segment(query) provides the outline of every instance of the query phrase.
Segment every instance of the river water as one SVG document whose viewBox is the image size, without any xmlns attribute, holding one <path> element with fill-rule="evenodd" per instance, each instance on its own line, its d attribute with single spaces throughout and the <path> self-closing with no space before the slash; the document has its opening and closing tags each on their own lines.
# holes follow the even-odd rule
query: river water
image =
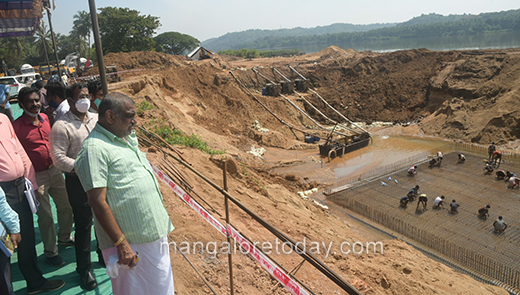
<svg viewBox="0 0 520 295">
<path fill-rule="evenodd" d="M 472 35 L 454 36 L 436 36 L 434 37 L 426 36 L 418 38 L 406 39 L 377 40 L 375 41 L 361 41 L 332 44 L 323 44 L 301 45 L 295 47 L 307 53 L 313 53 L 318 52 L 331 45 L 335 45 L 343 49 L 353 49 L 359 51 L 369 50 L 377 52 L 386 52 L 402 50 L 424 48 L 437 51 L 458 50 L 464 50 L 493 49 L 520 48 L 520 31 L 513 31 L 501 32 L 481 33 Z M 257 50 L 280 49 L 294 49 L 295 45 L 286 47 L 259 49 Z"/>
</svg>

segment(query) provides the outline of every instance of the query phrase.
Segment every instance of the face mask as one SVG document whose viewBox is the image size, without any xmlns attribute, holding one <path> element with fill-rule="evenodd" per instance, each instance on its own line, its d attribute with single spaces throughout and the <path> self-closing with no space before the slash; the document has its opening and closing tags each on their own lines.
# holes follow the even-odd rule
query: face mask
<svg viewBox="0 0 520 295">
<path fill-rule="evenodd" d="M 49 106 L 53 108 L 54 109 L 56 109 L 58 107 L 57 102 L 53 101 L 51 101 L 50 103 L 49 101 Z"/>
<path fill-rule="evenodd" d="M 101 100 L 100 99 L 96 99 L 94 102 L 95 105 L 99 108 L 99 107 Z"/>
<path fill-rule="evenodd" d="M 35 114 L 30 112 L 23 108 L 24 113 L 31 117 L 37 117 L 40 112 L 40 110 L 37 110 L 39 111 Z"/>
<path fill-rule="evenodd" d="M 80 99 L 76 102 L 75 103 L 76 108 L 78 112 L 82 113 L 86 113 L 90 107 L 90 100 L 87 98 L 83 98 L 81 99 Z"/>
</svg>

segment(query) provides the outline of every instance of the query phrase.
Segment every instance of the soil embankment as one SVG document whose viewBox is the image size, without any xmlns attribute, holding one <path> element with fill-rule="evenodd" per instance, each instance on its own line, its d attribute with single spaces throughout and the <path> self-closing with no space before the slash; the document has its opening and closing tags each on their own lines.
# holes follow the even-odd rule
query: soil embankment
<svg viewBox="0 0 520 295">
<path fill-rule="evenodd" d="M 291 65 L 310 80 L 313 87 L 331 104 L 351 119 L 359 121 L 419 122 L 411 127 L 393 127 L 403 131 L 485 144 L 492 140 L 504 144 L 517 140 L 519 117 L 520 53 L 515 51 L 459 51 L 439 52 L 415 50 L 386 53 L 359 52 L 331 47 L 318 53 L 290 58 L 280 58 L 226 61 L 225 56 L 203 61 L 187 61 L 183 58 L 150 52 L 141 52 L 107 55 L 106 64 L 116 64 L 121 70 L 148 69 L 122 74 L 123 82 L 110 85 L 109 89 L 124 92 L 134 97 L 138 106 L 143 100 L 153 105 L 153 109 L 140 112 L 138 124 L 150 128 L 160 123 L 200 136 L 214 148 L 227 150 L 225 155 L 212 157 L 197 150 L 179 147 L 193 167 L 217 183 L 222 182 L 221 159 L 232 159 L 235 169 L 229 178 L 229 192 L 251 209 L 295 240 L 333 242 L 333 251 L 340 253 L 338 247 L 343 242 L 369 242 L 373 237 L 352 220 L 344 220 L 299 197 L 295 192 L 320 186 L 324 183 L 310 182 L 302 175 L 280 175 L 270 170 L 277 165 L 296 164 L 300 161 L 317 161 L 317 158 L 295 159 L 289 157 L 269 164 L 246 152 L 253 147 L 269 147 L 287 150 L 317 149 L 315 145 L 303 143 L 303 133 L 287 128 L 241 88 L 229 73 L 232 68 L 238 78 L 253 91 L 265 86 L 266 80 L 251 71 L 251 67 L 260 65 L 259 72 L 276 82 L 282 78 L 269 67 L 277 67 L 283 75 L 293 80 L 298 76 L 284 65 Z M 402 241 L 384 240 L 384 253 L 355 255 L 331 255 L 324 259 L 325 263 L 365 294 L 508 294 L 504 290 L 480 283 L 428 258 Z M 165 186 L 161 185 L 167 208 L 177 229 L 170 236 L 178 244 L 184 241 L 221 242 L 225 240 L 181 201 Z M 236 291 L 244 294 L 286 294 L 256 263 L 242 255 L 234 255 Z M 213 256 L 198 252 L 187 256 L 220 294 L 228 293 L 227 256 L 221 255 Z M 285 122 L 300 129 L 310 128 L 320 133 L 316 125 L 283 99 L 258 95 L 258 99 Z M 178 254 L 172 256 L 178 294 L 207 294 L 208 290 Z M 231 222 L 253 241 L 273 241 L 273 237 L 235 207 L 231 211 Z M 318 294 L 343 294 L 324 277 L 306 264 L 296 275 Z M 179 167 L 196 191 L 219 213 L 224 214 L 223 197 L 184 168 Z M 276 255 L 276 259 L 289 271 L 302 260 L 298 256 Z M 303 95 L 332 118 L 339 119 L 310 94 Z M 291 94 L 290 99 L 323 123 L 321 119 L 296 96 Z M 162 162 L 162 155 L 151 148 L 149 152 L 152 162 Z M 256 119 L 266 131 L 250 128 Z"/>
</svg>

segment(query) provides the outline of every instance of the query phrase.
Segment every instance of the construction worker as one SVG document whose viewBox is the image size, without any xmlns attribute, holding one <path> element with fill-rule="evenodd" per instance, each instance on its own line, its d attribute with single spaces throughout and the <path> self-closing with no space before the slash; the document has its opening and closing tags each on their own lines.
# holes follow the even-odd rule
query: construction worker
<svg viewBox="0 0 520 295">
<path fill-rule="evenodd" d="M 505 176 L 506 178 L 506 173 L 502 170 L 498 170 L 496 173 L 497 180 L 504 180 Z"/>
<path fill-rule="evenodd" d="M 489 157 L 488 161 L 491 161 L 493 153 L 496 151 L 496 147 L 494 142 L 492 142 L 492 144 L 488 147 L 488 151 Z"/>
<path fill-rule="evenodd" d="M 445 198 L 443 195 L 441 196 L 436 197 L 436 198 L 433 203 L 433 209 L 441 209 L 443 206 L 445 202 L 444 200 Z"/>
<path fill-rule="evenodd" d="M 440 151 L 438 151 L 437 156 L 437 161 L 440 168 L 441 163 L 442 165 L 443 157 L 443 153 Z"/>
<path fill-rule="evenodd" d="M 460 207 L 460 206 L 457 202 L 456 204 L 456 200 L 452 200 L 452 203 L 450 205 L 450 213 L 454 214 L 458 213 L 458 207 Z"/>
<path fill-rule="evenodd" d="M 517 176 L 513 176 L 509 178 L 508 183 L 508 188 L 514 189 L 512 188 L 518 188 L 520 184 L 520 178 L 516 177 Z"/>
<path fill-rule="evenodd" d="M 418 201 L 416 210 L 419 210 L 419 205 L 422 204 L 423 204 L 423 209 L 421 210 L 426 210 L 427 208 L 427 206 L 428 198 L 426 194 L 423 194 L 419 195 L 419 201 Z"/>
<path fill-rule="evenodd" d="M 405 195 L 405 196 L 400 199 L 400 207 L 407 208 L 407 205 L 409 201 L 408 196 Z"/>
<path fill-rule="evenodd" d="M 500 233 L 504 232 L 507 227 L 507 225 L 503 220 L 502 216 L 499 216 L 497 220 L 495 220 L 493 224 L 494 228 L 494 230 L 496 233 Z"/>
<path fill-rule="evenodd" d="M 408 169 L 408 174 L 409 176 L 413 176 L 417 173 L 416 168 L 417 170 L 417 166 L 413 165 L 412 167 Z"/>
<path fill-rule="evenodd" d="M 419 187 L 420 189 L 419 185 L 417 185 L 411 189 L 408 193 L 407 196 L 409 200 L 410 201 L 414 201 L 417 196 L 418 196 L 419 192 Z"/>
<path fill-rule="evenodd" d="M 497 167 L 501 164 L 502 154 L 500 151 L 494 151 L 492 155 L 493 155 L 493 165 L 497 165 Z"/>
<path fill-rule="evenodd" d="M 493 167 L 489 164 L 486 164 L 485 168 L 483 170 L 487 171 L 484 173 L 489 174 L 490 174 L 494 171 Z"/>
<path fill-rule="evenodd" d="M 478 217 L 485 219 L 488 217 L 489 217 L 489 213 L 490 205 L 488 205 L 481 207 L 478 211 Z"/>
</svg>

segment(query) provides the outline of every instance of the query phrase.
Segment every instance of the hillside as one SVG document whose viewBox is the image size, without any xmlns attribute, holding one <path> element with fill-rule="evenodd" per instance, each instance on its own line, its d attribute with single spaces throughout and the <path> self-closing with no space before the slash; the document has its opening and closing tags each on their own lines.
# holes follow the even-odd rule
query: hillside
<svg viewBox="0 0 520 295">
<path fill-rule="evenodd" d="M 339 24 L 309 29 L 259 30 L 252 30 L 227 34 L 223 36 L 203 42 L 203 46 L 215 51 L 242 48 L 264 50 L 292 49 L 296 48 L 308 52 L 314 52 L 331 45 L 335 45 L 343 48 L 366 49 L 378 50 L 402 48 L 432 48 L 440 42 L 454 42 L 453 37 L 463 38 L 472 36 L 470 41 L 473 45 L 469 48 L 484 48 L 502 46 L 508 46 L 510 41 L 493 39 L 492 33 L 501 34 L 508 32 L 513 32 L 515 36 L 520 32 L 520 9 L 499 12 L 483 13 L 476 15 L 454 15 L 424 14 L 402 23 L 360 26 L 347 24 Z M 459 39 L 459 48 L 464 48 Z M 415 44 L 420 47 L 409 47 Z M 433 42 L 434 38 L 437 42 Z"/>
<path fill-rule="evenodd" d="M 351 219 L 323 209 L 299 197 L 296 192 L 314 187 L 322 188 L 327 181 L 319 181 L 302 172 L 289 175 L 274 174 L 272 168 L 290 161 L 298 163 L 294 153 L 304 150 L 315 151 L 316 145 L 303 143 L 303 134 L 285 127 L 258 103 L 245 93 L 229 73 L 230 68 L 253 91 L 265 87 L 265 81 L 251 71 L 251 67 L 260 66 L 259 70 L 271 79 L 279 79 L 269 67 L 274 65 L 289 79 L 297 78 L 285 66 L 290 64 L 310 80 L 313 87 L 328 101 L 352 119 L 363 121 L 419 122 L 408 127 L 398 125 L 389 129 L 389 133 L 423 133 L 427 135 L 483 144 L 493 140 L 503 145 L 513 143 L 519 136 L 519 123 L 520 52 L 513 50 L 460 51 L 440 52 L 416 50 L 387 53 L 360 52 L 331 47 L 318 53 L 299 57 L 227 61 L 221 57 L 199 62 L 189 62 L 180 58 L 152 52 L 137 52 L 106 56 L 106 63 L 119 65 L 126 70 L 143 68 L 142 64 L 129 62 L 147 58 L 151 62 L 146 71 L 123 74 L 123 82 L 110 84 L 110 91 L 121 91 L 134 97 L 139 107 L 145 100 L 154 107 L 139 112 L 138 124 L 150 129 L 159 124 L 183 130 L 186 134 L 197 134 L 213 147 L 227 150 L 223 156 L 210 156 L 195 149 L 176 146 L 195 169 L 220 185 L 222 181 L 221 159 L 229 159 L 232 163 L 228 181 L 230 193 L 262 217 L 295 240 L 332 241 L 335 247 L 343 241 L 373 241 L 384 239 L 384 254 L 336 255 L 321 259 L 364 294 L 508 294 L 503 289 L 483 284 L 430 259 L 402 241 L 389 240 Z M 167 209 L 177 229 L 170 236 L 176 243 L 199 241 L 224 241 L 223 237 L 161 183 Z M 287 294 L 252 260 L 242 255 L 234 255 L 236 290 L 242 294 Z M 219 293 L 228 293 L 227 257 L 223 254 L 212 257 L 198 253 L 187 256 Z M 209 292 L 181 256 L 173 254 L 172 258 L 177 294 L 205 294 Z M 293 126 L 303 129 L 314 124 L 282 99 L 257 95 L 274 113 Z M 232 223 L 254 241 L 271 241 L 275 238 L 270 235 L 242 211 L 232 206 Z M 223 216 L 224 212 L 222 195 L 189 172 L 186 167 L 178 166 L 195 191 Z M 318 294 L 345 294 L 306 264 L 297 275 Z M 279 158 L 268 163 L 247 153 L 253 147 L 276 148 Z M 279 255 L 275 258 L 287 269 L 292 270 L 302 259 L 297 256 Z M 158 165 L 164 162 L 164 155 L 154 148 L 148 148 L 149 158 Z M 263 132 L 250 128 L 255 119 L 269 131 Z M 301 107 L 306 108 L 296 95 L 289 97 Z M 315 100 L 311 95 L 305 94 L 306 99 Z"/>
<path fill-rule="evenodd" d="M 266 30 L 254 29 L 244 31 L 228 33 L 219 37 L 206 40 L 201 43 L 201 46 L 208 48 L 214 51 L 227 50 L 225 49 L 235 48 L 240 49 L 240 44 L 251 42 L 264 37 L 287 37 L 304 36 L 317 35 L 332 34 L 350 32 L 364 32 L 381 28 L 395 26 L 396 24 L 389 23 L 387 24 L 381 24 L 359 25 L 344 23 L 337 23 L 326 26 L 319 26 L 312 28 L 304 28 L 300 27 L 289 29 Z"/>
</svg>

